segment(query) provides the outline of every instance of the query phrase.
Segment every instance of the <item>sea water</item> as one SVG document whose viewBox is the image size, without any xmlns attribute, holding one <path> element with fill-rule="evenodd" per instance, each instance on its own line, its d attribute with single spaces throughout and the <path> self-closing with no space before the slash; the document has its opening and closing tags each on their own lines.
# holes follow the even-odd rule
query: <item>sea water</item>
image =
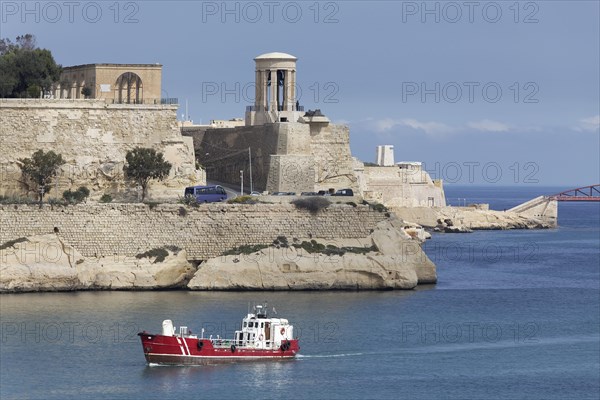
<svg viewBox="0 0 600 400">
<path fill-rule="evenodd" d="M 322 292 L 245 292 L 209 293 L 178 291 L 146 292 L 91 292 L 0 295 L 0 399 L 98 399 L 186 399 L 190 398 L 273 399 L 295 398 L 330 399 L 366 398 L 449 399 L 598 399 L 600 395 L 600 203 L 560 203 L 558 230 L 475 232 L 471 234 L 435 234 L 424 249 L 437 266 L 439 283 L 408 291 Z M 186 325 L 195 333 L 230 338 L 251 302 L 267 301 L 278 317 L 289 318 L 301 340 L 301 354 L 296 360 L 279 362 L 265 361 L 190 367 L 147 367 L 137 333 L 142 330 L 159 332 L 163 319 L 172 319 L 177 326 Z M 559 192 L 560 188 L 449 187 L 446 191 L 450 203 L 464 197 L 469 202 L 488 202 L 496 209 L 508 208 L 538 195 Z"/>
</svg>

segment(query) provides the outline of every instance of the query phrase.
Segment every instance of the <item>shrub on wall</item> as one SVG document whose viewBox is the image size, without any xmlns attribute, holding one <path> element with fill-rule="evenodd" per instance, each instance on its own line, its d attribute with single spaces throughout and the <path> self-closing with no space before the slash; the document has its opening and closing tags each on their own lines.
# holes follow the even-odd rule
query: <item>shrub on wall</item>
<svg viewBox="0 0 600 400">
<path fill-rule="evenodd" d="M 228 204 L 255 204 L 259 202 L 259 200 L 254 196 L 245 195 L 243 196 L 238 196 L 234 198 L 227 201 Z"/>
<path fill-rule="evenodd" d="M 306 198 L 300 198 L 296 199 L 291 202 L 297 209 L 305 209 L 314 214 L 318 213 L 319 211 L 328 207 L 332 203 L 327 198 L 321 197 L 308 197 Z"/>
<path fill-rule="evenodd" d="M 180 196 L 178 200 L 178 201 L 180 204 L 184 204 L 188 206 L 195 207 L 199 207 L 200 203 L 197 200 L 195 196 L 188 195 L 183 197 Z"/>
<path fill-rule="evenodd" d="M 230 255 L 238 255 L 243 254 L 247 255 L 252 254 L 268 247 L 270 246 L 266 245 L 263 245 L 260 244 L 256 245 L 243 245 L 226 251 L 221 254 L 225 256 Z"/>
<path fill-rule="evenodd" d="M 104 194 L 99 200 L 99 202 L 104 203 L 108 203 L 112 202 L 113 199 L 111 195 L 109 194 Z"/>
<path fill-rule="evenodd" d="M 167 256 L 168 256 L 170 251 L 176 254 L 182 249 L 176 246 L 169 245 L 158 248 L 155 248 L 142 253 L 137 254 L 136 257 L 137 259 L 146 258 L 155 258 L 154 263 L 158 263 L 164 261 Z"/>
<path fill-rule="evenodd" d="M 63 193 L 63 199 L 67 202 L 71 204 L 75 204 L 79 203 L 83 201 L 89 196 L 90 192 L 88 188 L 84 186 L 81 186 L 75 191 L 68 190 L 64 192 Z"/>
<path fill-rule="evenodd" d="M 28 239 L 24 237 L 20 237 L 22 238 L 19 238 L 5 242 L 4 244 L 0 245 L 0 250 L 3 250 L 13 246 L 18 243 L 25 242 L 29 241 L 28 240 Z"/>
</svg>

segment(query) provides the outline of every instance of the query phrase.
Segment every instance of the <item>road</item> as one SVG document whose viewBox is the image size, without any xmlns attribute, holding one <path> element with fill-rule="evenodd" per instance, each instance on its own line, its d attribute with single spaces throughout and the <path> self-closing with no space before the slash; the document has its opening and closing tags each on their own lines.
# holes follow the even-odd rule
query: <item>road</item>
<svg viewBox="0 0 600 400">
<path fill-rule="evenodd" d="M 236 187 L 233 185 L 228 184 L 216 181 L 208 181 L 207 179 L 207 184 L 208 186 L 213 185 L 218 185 L 223 187 L 227 193 L 228 197 L 228 199 L 231 199 L 236 197 L 239 195 L 239 191 L 240 187 L 238 186 Z"/>
</svg>

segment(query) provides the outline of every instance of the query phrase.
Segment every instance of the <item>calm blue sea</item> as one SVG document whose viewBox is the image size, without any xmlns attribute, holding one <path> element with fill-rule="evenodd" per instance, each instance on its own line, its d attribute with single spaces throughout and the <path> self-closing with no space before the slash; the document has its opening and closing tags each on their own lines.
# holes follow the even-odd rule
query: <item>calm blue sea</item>
<svg viewBox="0 0 600 400">
<path fill-rule="evenodd" d="M 439 284 L 412 291 L 267 293 L 107 292 L 0 295 L 0 399 L 193 399 L 198 398 L 253 399 L 309 398 L 314 399 L 384 398 L 389 399 L 596 399 L 600 398 L 600 204 L 560 204 L 558 230 L 479 232 L 468 234 L 437 234 L 425 248 L 438 267 Z M 248 302 L 267 300 L 281 316 L 291 319 L 301 340 L 301 356 L 295 361 L 242 363 L 199 367 L 147 367 L 136 334 L 140 330 L 159 331 L 163 319 L 172 318 L 176 325 L 185 324 L 196 332 L 204 328 L 208 334 L 230 336 L 247 309 Z M 504 209 L 541 194 L 557 193 L 562 188 L 518 187 L 447 187 L 447 198 L 467 198 L 467 202 L 490 202 L 493 208 Z"/>
</svg>

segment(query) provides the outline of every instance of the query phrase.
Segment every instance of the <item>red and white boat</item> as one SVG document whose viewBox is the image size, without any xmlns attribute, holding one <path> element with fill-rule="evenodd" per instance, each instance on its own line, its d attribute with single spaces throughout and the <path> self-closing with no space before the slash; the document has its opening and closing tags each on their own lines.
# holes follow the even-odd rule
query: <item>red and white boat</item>
<svg viewBox="0 0 600 400">
<path fill-rule="evenodd" d="M 242 320 L 241 329 L 236 331 L 233 339 L 213 338 L 204 338 L 204 329 L 200 338 L 194 334 L 185 326 L 180 326 L 178 333 L 171 320 L 164 320 L 162 326 L 162 334 L 153 334 L 145 331 L 138 333 L 141 340 L 146 361 L 151 365 L 199 365 L 227 361 L 274 359 L 290 359 L 296 356 L 300 348 L 297 340 L 293 336 L 293 327 L 285 318 L 268 318 L 266 305 L 256 305 L 253 310 Z"/>
</svg>

